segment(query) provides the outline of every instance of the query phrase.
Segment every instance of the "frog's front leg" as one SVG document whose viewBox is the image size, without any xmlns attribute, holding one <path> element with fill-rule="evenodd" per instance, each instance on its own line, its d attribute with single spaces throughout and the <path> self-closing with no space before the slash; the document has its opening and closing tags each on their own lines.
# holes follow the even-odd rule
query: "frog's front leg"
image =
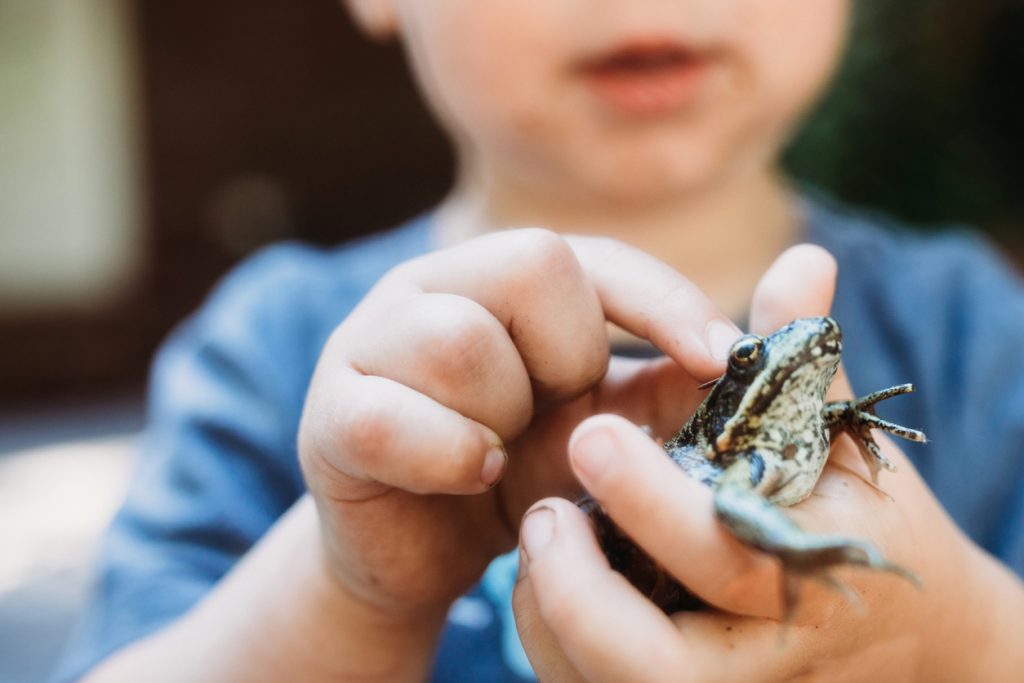
<svg viewBox="0 0 1024 683">
<path fill-rule="evenodd" d="M 917 442 L 927 442 L 924 432 L 906 428 L 878 417 L 875 406 L 878 402 L 899 395 L 914 392 L 914 384 L 903 384 L 875 392 L 854 400 L 829 402 L 824 408 L 823 416 L 833 436 L 837 433 L 845 431 L 853 435 L 861 448 L 861 453 L 871 473 L 872 483 L 878 485 L 878 472 L 883 468 L 890 471 L 895 471 L 895 466 L 882 454 L 871 433 L 871 429 L 877 428 L 899 437 Z"/>
<path fill-rule="evenodd" d="M 913 573 L 899 565 L 890 561 L 873 545 L 865 540 L 833 534 L 815 534 L 804 531 L 767 499 L 743 483 L 750 469 L 746 459 L 740 459 L 729 468 L 738 474 L 726 472 L 714 495 L 714 505 L 717 518 L 734 536 L 749 546 L 778 558 L 782 564 L 784 612 L 786 620 L 790 619 L 797 605 L 799 581 L 801 577 L 814 578 L 841 594 L 852 603 L 860 604 L 856 594 L 827 571 L 832 567 L 845 565 L 862 566 L 897 574 L 919 586 L 919 581 Z"/>
</svg>

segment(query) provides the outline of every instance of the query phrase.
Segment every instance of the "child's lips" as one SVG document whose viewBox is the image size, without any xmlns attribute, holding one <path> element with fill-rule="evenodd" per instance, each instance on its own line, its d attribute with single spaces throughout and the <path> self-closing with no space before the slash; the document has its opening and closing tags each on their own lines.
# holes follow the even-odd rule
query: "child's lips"
<svg viewBox="0 0 1024 683">
<path fill-rule="evenodd" d="M 632 116 L 649 117 L 664 115 L 679 111 L 695 100 L 699 93 L 710 63 L 706 57 L 673 43 L 635 43 L 604 54 L 596 58 L 584 60 L 579 69 L 590 89 L 604 102 L 621 113 Z"/>
</svg>

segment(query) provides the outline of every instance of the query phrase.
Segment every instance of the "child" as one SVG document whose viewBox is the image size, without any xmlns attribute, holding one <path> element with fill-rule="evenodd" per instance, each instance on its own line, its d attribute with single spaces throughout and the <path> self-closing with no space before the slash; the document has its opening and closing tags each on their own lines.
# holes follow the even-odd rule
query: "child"
<svg viewBox="0 0 1024 683">
<path fill-rule="evenodd" d="M 88 680 L 424 680 L 519 680 L 530 675 L 517 653 L 508 605 L 514 566 L 503 558 L 472 588 L 491 561 L 514 547 L 525 510 L 515 608 L 527 655 L 542 680 L 786 680 L 790 678 L 1004 680 L 1024 668 L 1018 635 L 1024 622 L 1024 588 L 1010 572 L 957 531 L 895 444 L 881 440 L 899 472 L 880 481 L 891 498 L 866 485 L 853 443 L 840 439 L 816 495 L 791 512 L 807 528 L 861 535 L 922 576 L 924 589 L 877 573 L 843 572 L 865 603 L 862 617 L 830 593 L 805 590 L 800 611 L 779 647 L 778 573 L 772 563 L 725 537 L 713 520 L 707 491 L 671 468 L 651 440 L 611 412 L 670 435 L 699 400 L 698 384 L 720 374 L 740 318 L 762 333 L 798 316 L 833 313 L 844 327 L 846 372 L 862 391 L 913 380 L 923 393 L 883 408 L 893 420 L 926 430 L 936 444 L 914 464 L 961 527 L 1004 562 L 1024 571 L 1024 401 L 1024 361 L 1015 346 L 1024 328 L 1021 287 L 982 246 L 963 235 L 930 240 L 882 231 L 869 220 L 793 191 L 777 171 L 778 151 L 829 79 L 841 49 L 849 8 L 846 0 L 613 0 L 598 3 L 509 0 L 349 0 L 354 17 L 374 36 L 401 38 L 423 88 L 459 152 L 458 184 L 437 211 L 394 232 L 331 252 L 286 245 L 263 253 L 238 270 L 162 352 L 154 369 L 151 426 L 136 482 L 106 541 L 99 592 L 62 672 L 66 679 L 91 671 Z M 666 618 L 609 570 L 573 500 L 580 481 L 673 574 L 719 610 Z M 610 346 L 635 346 L 637 336 L 666 354 L 664 360 L 609 357 Z"/>
</svg>

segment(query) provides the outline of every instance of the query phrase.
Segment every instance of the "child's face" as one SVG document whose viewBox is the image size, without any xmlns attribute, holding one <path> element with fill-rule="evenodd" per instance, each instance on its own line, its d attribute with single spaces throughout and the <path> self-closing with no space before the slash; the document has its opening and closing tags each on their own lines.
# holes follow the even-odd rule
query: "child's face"
<svg viewBox="0 0 1024 683">
<path fill-rule="evenodd" d="M 841 51 L 849 7 L 848 0 L 405 0 L 349 0 L 364 16 L 393 17 L 423 88 L 471 167 L 486 174 L 489 181 L 533 192 L 579 198 L 600 197 L 640 202 L 705 189 L 739 172 L 771 166 L 790 132 L 827 83 Z"/>
</svg>

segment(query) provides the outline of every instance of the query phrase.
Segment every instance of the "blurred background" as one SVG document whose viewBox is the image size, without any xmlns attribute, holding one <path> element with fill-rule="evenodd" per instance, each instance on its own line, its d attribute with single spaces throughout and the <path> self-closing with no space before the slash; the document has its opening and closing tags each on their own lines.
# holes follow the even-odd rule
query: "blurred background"
<svg viewBox="0 0 1024 683">
<path fill-rule="evenodd" d="M 287 238 L 331 244 L 396 224 L 439 200 L 452 175 L 448 147 L 416 96 L 398 47 L 373 45 L 357 34 L 335 0 L 0 0 L 0 683 L 42 681 L 59 651 L 88 584 L 90 560 L 98 535 L 122 497 L 143 415 L 142 396 L 148 362 L 160 339 L 199 303 L 214 281 L 240 259 L 266 243 Z M 858 0 L 854 39 L 836 86 L 786 156 L 792 173 L 845 199 L 923 226 L 970 224 L 989 233 L 1015 262 L 1024 259 L 1021 157 L 1024 153 L 1024 5 L 1015 0 Z"/>
</svg>

